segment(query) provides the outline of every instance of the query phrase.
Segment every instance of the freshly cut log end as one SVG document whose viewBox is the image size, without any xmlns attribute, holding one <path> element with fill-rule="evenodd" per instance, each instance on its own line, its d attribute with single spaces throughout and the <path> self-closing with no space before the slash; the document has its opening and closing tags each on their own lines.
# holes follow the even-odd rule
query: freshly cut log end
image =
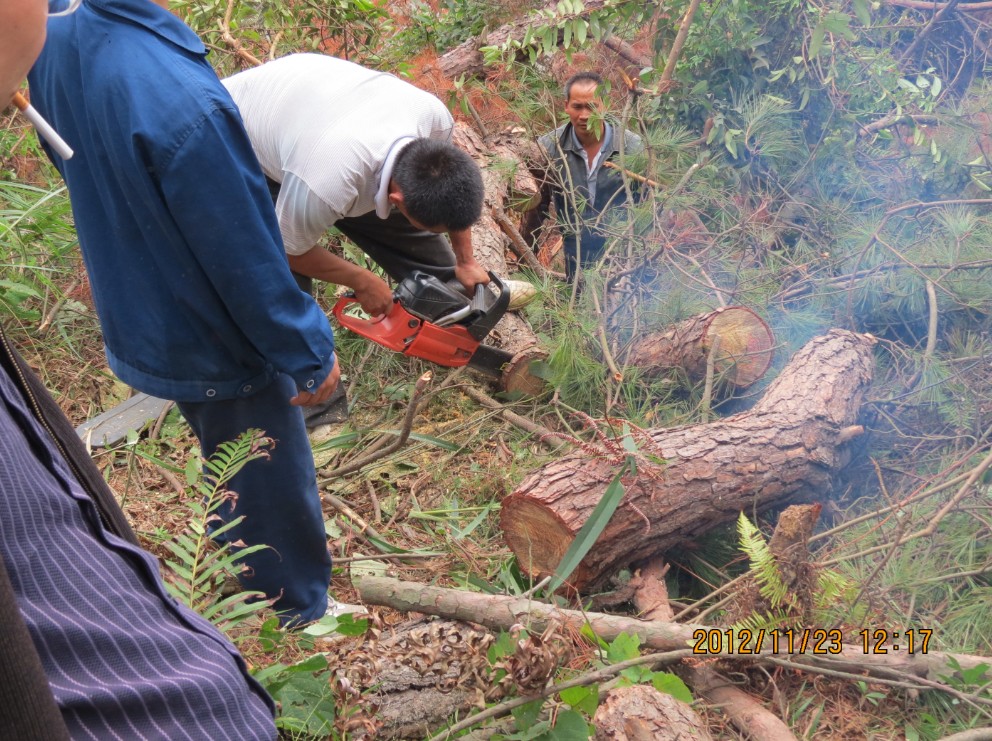
<svg viewBox="0 0 992 741">
<path fill-rule="evenodd" d="M 717 374 L 740 389 L 751 385 L 765 374 L 773 359 L 774 337 L 766 322 L 751 310 L 737 306 L 719 310 L 713 313 L 705 331 L 704 348 L 708 353 L 713 344 L 713 337 L 720 337 L 719 349 L 714 363 Z"/>
<path fill-rule="evenodd" d="M 548 353 L 537 347 L 530 347 L 516 354 L 503 370 L 500 386 L 503 391 L 530 397 L 537 397 L 543 395 L 548 389 L 547 382 L 533 372 L 533 364 L 544 361 L 548 358 Z"/>
<path fill-rule="evenodd" d="M 632 348 L 629 362 L 640 367 L 648 375 L 656 375 L 670 368 L 683 368 L 693 382 L 705 379 L 708 358 L 716 342 L 719 342 L 714 362 L 714 371 L 717 377 L 735 388 L 746 388 L 762 377 L 772 362 L 774 351 L 774 336 L 766 322 L 752 310 L 741 306 L 731 306 L 695 316 L 678 324 L 648 335 L 636 341 Z"/>
<path fill-rule="evenodd" d="M 564 521 L 551 510 L 541 504 L 522 497 L 504 500 L 501 510 L 500 524 L 506 541 L 513 553 L 524 557 L 521 567 L 532 576 L 541 577 L 552 574 L 573 542 L 575 534 Z"/>
</svg>

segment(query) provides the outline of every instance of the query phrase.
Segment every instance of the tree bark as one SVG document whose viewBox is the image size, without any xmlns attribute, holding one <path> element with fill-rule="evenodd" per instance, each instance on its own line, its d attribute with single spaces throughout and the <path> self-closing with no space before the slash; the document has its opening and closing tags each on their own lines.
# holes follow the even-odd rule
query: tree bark
<svg viewBox="0 0 992 741">
<path fill-rule="evenodd" d="M 771 363 L 774 352 L 774 337 L 768 325 L 752 310 L 739 306 L 731 306 L 695 316 L 676 325 L 634 340 L 629 358 L 630 363 L 641 368 L 648 375 L 656 375 L 666 369 L 683 368 L 691 380 L 698 382 L 705 377 L 708 358 L 715 339 L 719 337 L 719 347 L 715 361 L 715 371 L 723 382 L 740 389 L 750 386 L 764 375 Z"/>
<path fill-rule="evenodd" d="M 554 621 L 564 629 L 580 632 L 587 626 L 603 640 L 612 641 L 622 633 L 639 636 L 642 647 L 660 651 L 677 651 L 697 644 L 696 630 L 719 630 L 698 624 L 680 624 L 559 608 L 530 598 L 473 593 L 397 580 L 392 578 L 362 575 L 353 580 L 363 604 L 383 605 L 404 612 L 413 611 L 482 625 L 493 630 L 506 630 L 519 623 L 536 632 L 543 631 Z M 778 642 L 778 653 L 772 652 L 771 640 L 765 640 L 760 651 L 750 654 L 726 651 L 708 656 L 732 661 L 759 662 L 768 657 L 789 658 L 797 664 L 889 679 L 897 672 L 941 683 L 941 679 L 992 661 L 991 657 L 932 651 L 921 653 L 865 654 L 858 636 L 851 636 L 844 642 L 840 655 L 828 656 L 798 652 L 790 654 L 785 640 Z"/>
<path fill-rule="evenodd" d="M 636 685 L 610 690 L 602 703 L 597 709 L 593 720 L 596 730 L 595 741 L 694 741 L 708 741 L 712 738 L 706 729 L 702 718 L 687 704 L 645 685 Z"/>
<path fill-rule="evenodd" d="M 753 741 L 795 741 L 796 737 L 785 723 L 766 709 L 757 701 L 722 675 L 707 666 L 694 666 L 687 671 L 687 680 L 694 692 L 705 699 L 708 704 L 721 710 L 735 727 Z"/>
<path fill-rule="evenodd" d="M 501 210 L 507 200 L 532 199 L 540 194 L 540 187 L 536 180 L 522 164 L 510 141 L 498 137 L 487 145 L 471 127 L 458 123 L 452 139 L 457 146 L 470 154 L 479 163 L 483 177 L 486 205 L 480 219 L 471 229 L 473 248 L 476 259 L 483 268 L 503 277 L 507 276 L 506 248 L 507 238 L 492 214 L 494 205 Z M 547 352 L 540 348 L 535 334 L 524 318 L 515 312 L 508 312 L 486 338 L 484 343 L 510 353 L 513 359 L 507 364 L 497 385 L 503 391 L 537 395 L 544 389 L 545 382 L 529 372 L 531 363 L 547 358 Z M 487 165 L 494 156 L 511 167 L 497 170 Z M 511 173 L 508 178 L 500 173 L 507 171 Z"/>
<path fill-rule="evenodd" d="M 348 721 L 352 728 L 375 726 L 376 739 L 424 739 L 453 716 L 466 713 L 485 705 L 485 696 L 495 700 L 502 695 L 489 680 L 489 664 L 486 653 L 496 637 L 489 632 L 460 622 L 443 620 L 419 621 L 391 628 L 357 646 L 347 640 L 326 647 L 329 663 L 334 669 L 336 683 L 362 693 L 362 700 Z"/>
<path fill-rule="evenodd" d="M 612 573 L 631 563 L 681 546 L 718 525 L 733 521 L 741 511 L 759 511 L 826 494 L 835 474 L 849 459 L 847 440 L 872 377 L 872 337 L 834 329 L 826 335 L 813 339 L 797 353 L 751 411 L 705 424 L 649 431 L 637 444 L 648 451 L 631 453 L 610 440 L 597 449 L 593 444 L 544 466 L 521 483 L 502 503 L 501 522 L 504 537 L 524 571 L 534 575 L 551 575 L 628 456 L 636 457 L 639 476 L 626 484 L 625 498 L 598 539 L 569 580 L 577 590 L 602 585 Z M 661 457 L 663 465 L 651 463 Z"/>
</svg>

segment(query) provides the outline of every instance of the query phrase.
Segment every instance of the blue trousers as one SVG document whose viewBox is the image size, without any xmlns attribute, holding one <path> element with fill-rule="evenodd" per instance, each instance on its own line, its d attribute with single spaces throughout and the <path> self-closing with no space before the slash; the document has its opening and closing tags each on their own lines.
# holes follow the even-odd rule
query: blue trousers
<svg viewBox="0 0 992 741">
<path fill-rule="evenodd" d="M 210 456 L 220 443 L 231 441 L 250 428 L 258 428 L 275 441 L 268 458 L 249 462 L 227 485 L 238 496 L 232 505 L 224 505 L 218 512 L 224 521 L 244 515 L 243 523 L 223 535 L 230 542 L 241 540 L 247 545 L 264 544 L 267 548 L 246 557 L 242 563 L 249 568 L 238 577 L 244 588 L 264 592 L 268 598 L 277 598 L 275 605 L 284 624 L 295 624 L 313 621 L 325 615 L 331 571 L 331 560 L 327 547 L 313 458 L 301 408 L 289 405 L 289 399 L 296 394 L 295 384 L 288 376 L 279 375 L 273 383 L 249 397 L 221 401 L 176 403 L 199 439 L 204 456 Z"/>
</svg>

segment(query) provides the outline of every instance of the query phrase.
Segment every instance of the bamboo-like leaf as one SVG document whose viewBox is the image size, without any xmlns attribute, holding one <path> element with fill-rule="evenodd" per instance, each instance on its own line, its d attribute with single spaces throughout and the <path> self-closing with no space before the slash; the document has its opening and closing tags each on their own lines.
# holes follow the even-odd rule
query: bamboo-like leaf
<svg viewBox="0 0 992 741">
<path fill-rule="evenodd" d="M 621 478 L 626 469 L 625 467 L 613 480 L 587 520 L 583 525 L 557 567 L 555 575 L 546 589 L 550 594 L 558 589 L 574 571 L 601 534 L 610 520 L 625 493 Z"/>
</svg>

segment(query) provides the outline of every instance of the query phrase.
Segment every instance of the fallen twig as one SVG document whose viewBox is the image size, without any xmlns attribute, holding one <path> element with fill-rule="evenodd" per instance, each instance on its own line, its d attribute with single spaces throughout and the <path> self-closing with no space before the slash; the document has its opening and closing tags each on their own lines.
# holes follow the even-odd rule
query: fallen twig
<svg viewBox="0 0 992 741">
<path fill-rule="evenodd" d="M 426 559 L 446 557 L 450 555 L 446 553 L 403 553 L 399 554 L 383 554 L 365 555 L 349 557 L 338 557 L 334 558 L 334 564 L 340 564 L 374 560 L 397 560 Z"/>
<path fill-rule="evenodd" d="M 462 388 L 464 393 L 478 403 L 496 411 L 507 421 L 525 431 L 536 435 L 541 443 L 552 450 L 556 450 L 565 445 L 564 441 L 552 437 L 552 431 L 517 414 L 506 408 L 506 406 L 474 386 L 466 386 Z"/>
<path fill-rule="evenodd" d="M 505 213 L 501 207 L 495 206 L 491 209 L 492 217 L 509 239 L 510 246 L 515 255 L 522 260 L 538 275 L 544 280 L 548 279 L 548 272 L 535 256 L 532 249 L 528 246 L 517 228 Z"/>
<path fill-rule="evenodd" d="M 661 651 L 676 651 L 700 644 L 699 636 L 719 629 L 703 625 L 640 620 L 635 618 L 565 609 L 528 599 L 498 595 L 486 595 L 402 581 L 386 577 L 362 575 L 353 580 L 364 604 L 378 604 L 402 611 L 415 611 L 452 619 L 474 622 L 496 630 L 506 630 L 518 623 L 541 632 L 553 621 L 578 631 L 587 626 L 604 640 L 611 641 L 622 633 L 638 636 L 646 648 Z M 800 642 L 777 641 L 773 651 L 772 640 L 766 636 L 761 647 L 752 644 L 755 653 L 741 653 L 737 645 L 729 646 L 723 641 L 723 650 L 715 652 L 704 651 L 707 656 L 723 660 L 765 663 L 788 660 L 799 670 L 816 669 L 846 672 L 861 678 L 867 676 L 891 680 L 894 672 L 907 684 L 924 684 L 931 689 L 956 692 L 939 681 L 940 677 L 992 662 L 990 657 L 934 651 L 924 654 L 865 654 L 859 641 L 839 646 L 840 652 L 832 657 L 801 652 Z"/>
<path fill-rule="evenodd" d="M 62 298 L 55 302 L 49 311 L 44 316 L 36 331 L 36 336 L 40 338 L 44 338 L 53 324 L 56 317 L 68 299 L 69 295 L 73 293 L 78 287 L 81 281 L 79 278 L 76 278 L 64 289 Z"/>
<path fill-rule="evenodd" d="M 374 462 L 383 458 L 401 448 L 405 445 L 412 430 L 413 422 L 424 390 L 432 378 L 432 371 L 427 371 L 417 380 L 406 411 L 400 433 L 392 443 L 374 454 L 363 457 L 344 466 L 332 470 L 327 478 L 321 480 L 319 484 L 323 485 L 332 480 L 357 471 Z"/>
</svg>

